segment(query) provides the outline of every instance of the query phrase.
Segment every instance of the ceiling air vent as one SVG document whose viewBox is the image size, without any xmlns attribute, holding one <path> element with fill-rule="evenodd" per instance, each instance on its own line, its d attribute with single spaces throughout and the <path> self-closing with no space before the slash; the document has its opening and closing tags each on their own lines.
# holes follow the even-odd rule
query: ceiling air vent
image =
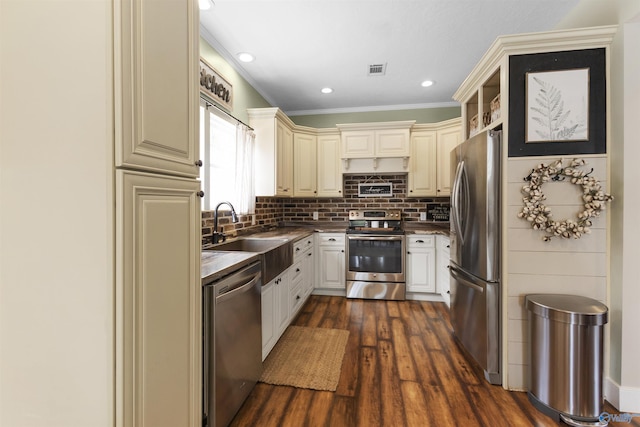
<svg viewBox="0 0 640 427">
<path fill-rule="evenodd" d="M 373 64 L 369 65 L 369 69 L 368 74 L 370 76 L 380 76 L 385 75 L 386 69 L 386 63 L 382 64 Z"/>
</svg>

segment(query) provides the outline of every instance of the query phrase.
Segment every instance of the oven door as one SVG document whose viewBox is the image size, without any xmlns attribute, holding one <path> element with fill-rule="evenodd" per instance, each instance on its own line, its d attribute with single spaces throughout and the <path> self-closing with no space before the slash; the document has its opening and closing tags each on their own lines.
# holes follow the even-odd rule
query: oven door
<svg viewBox="0 0 640 427">
<path fill-rule="evenodd" d="M 405 235 L 369 235 L 347 234 L 347 271 L 346 280 L 351 281 L 400 282 L 405 282 Z"/>
</svg>

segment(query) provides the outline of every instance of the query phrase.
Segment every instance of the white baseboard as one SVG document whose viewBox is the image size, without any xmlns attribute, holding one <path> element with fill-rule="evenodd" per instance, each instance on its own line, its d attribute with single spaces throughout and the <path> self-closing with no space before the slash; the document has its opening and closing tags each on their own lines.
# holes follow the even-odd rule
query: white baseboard
<svg viewBox="0 0 640 427">
<path fill-rule="evenodd" d="M 335 296 L 340 296 L 345 297 L 346 295 L 346 291 L 344 290 L 331 289 L 323 288 L 315 288 L 312 292 L 313 295 Z"/>
<path fill-rule="evenodd" d="M 440 294 L 436 294 L 416 293 L 407 293 L 406 295 L 406 299 L 409 300 L 432 301 L 437 302 L 444 302 L 444 300 Z"/>
<path fill-rule="evenodd" d="M 628 387 L 622 386 L 607 376 L 604 381 L 604 398 L 608 401 L 621 413 L 640 413 L 640 388 L 636 387 Z"/>
<path fill-rule="evenodd" d="M 616 408 L 616 409 L 620 407 L 620 385 L 613 380 L 608 376 L 604 378 L 604 391 L 603 389 L 604 398 Z"/>
</svg>

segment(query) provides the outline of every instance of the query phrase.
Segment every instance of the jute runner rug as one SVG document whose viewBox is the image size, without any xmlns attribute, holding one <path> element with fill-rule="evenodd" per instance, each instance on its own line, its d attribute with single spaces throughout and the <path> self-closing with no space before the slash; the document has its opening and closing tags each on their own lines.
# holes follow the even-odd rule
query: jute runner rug
<svg viewBox="0 0 640 427">
<path fill-rule="evenodd" d="M 276 385 L 284 385 L 317 390 L 335 391 L 337 387 L 349 331 L 336 329 L 289 326 L 283 335 L 264 362 L 261 382 Z"/>
</svg>

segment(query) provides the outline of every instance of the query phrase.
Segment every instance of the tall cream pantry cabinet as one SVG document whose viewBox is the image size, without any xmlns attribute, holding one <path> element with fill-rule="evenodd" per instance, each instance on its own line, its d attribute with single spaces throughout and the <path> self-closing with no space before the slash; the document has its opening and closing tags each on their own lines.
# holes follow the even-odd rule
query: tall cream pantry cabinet
<svg viewBox="0 0 640 427">
<path fill-rule="evenodd" d="M 168 426 L 201 426 L 201 363 L 200 208 L 198 173 L 198 3 L 192 0 L 172 1 L 129 0 L 114 3 L 115 152 L 116 172 L 116 373 L 116 410 L 123 426 L 149 427 Z"/>
<path fill-rule="evenodd" d="M 151 1 L 147 0 L 55 1 L 0 1 L 0 189 L 2 204 L 0 223 L 0 426 L 145 427 L 200 426 L 200 360 L 199 209 L 197 173 L 197 102 L 198 16 L 196 0 Z"/>
</svg>

